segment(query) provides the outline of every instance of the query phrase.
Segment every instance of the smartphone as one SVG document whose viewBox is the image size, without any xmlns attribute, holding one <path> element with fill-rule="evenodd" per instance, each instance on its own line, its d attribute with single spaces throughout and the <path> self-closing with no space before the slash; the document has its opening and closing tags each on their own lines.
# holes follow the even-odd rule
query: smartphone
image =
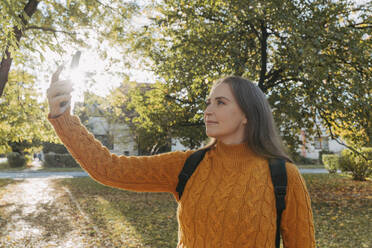
<svg viewBox="0 0 372 248">
<path fill-rule="evenodd" d="M 72 70 L 77 68 L 78 67 L 81 55 L 81 51 L 78 51 L 73 55 L 72 60 L 70 65 L 70 69 Z"/>
<path fill-rule="evenodd" d="M 67 73 L 68 73 L 67 77 L 69 77 L 73 70 L 76 70 L 74 69 L 78 68 L 81 55 L 81 51 L 77 51 L 73 56 L 71 62 L 70 67 Z M 68 102 L 61 102 L 60 105 L 60 107 L 64 107 Z"/>
</svg>

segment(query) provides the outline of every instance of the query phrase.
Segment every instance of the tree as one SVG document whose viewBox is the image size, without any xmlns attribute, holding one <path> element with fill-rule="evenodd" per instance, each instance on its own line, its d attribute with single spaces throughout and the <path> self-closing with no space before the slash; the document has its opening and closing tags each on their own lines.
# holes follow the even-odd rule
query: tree
<svg viewBox="0 0 372 248">
<path fill-rule="evenodd" d="M 177 135 L 182 138 L 185 145 L 192 146 L 187 140 L 200 141 L 205 138 L 199 131 L 187 133 L 185 127 L 193 125 L 202 128 L 203 123 L 201 111 L 205 108 L 204 101 L 209 91 L 211 82 L 224 75 L 234 74 L 251 78 L 267 95 L 277 123 L 280 127 L 283 138 L 291 149 L 295 150 L 300 142 L 296 134 L 303 128 L 311 135 L 320 131 L 318 120 L 326 124 L 335 140 L 341 136 L 333 129 L 338 121 L 346 121 L 347 126 L 337 125 L 338 130 L 360 129 L 363 125 L 366 135 L 360 136 L 364 143 L 370 142 L 370 107 L 366 107 L 371 100 L 371 68 L 370 16 L 371 2 L 364 6 L 354 6 L 348 1 L 286 1 L 273 0 L 269 1 L 186 1 L 172 0 L 153 3 L 149 24 L 144 25 L 141 31 L 133 32 L 128 41 L 132 44 L 130 49 L 149 61 L 148 66 L 162 81 L 154 91 L 162 92 L 154 95 L 162 107 L 148 108 L 148 102 L 143 104 L 137 103 L 136 107 L 142 119 L 157 123 L 155 119 L 172 106 L 174 122 L 169 122 L 168 127 L 178 131 Z M 345 113 L 345 101 L 350 106 Z"/>
<path fill-rule="evenodd" d="M 0 2 L 0 27 L 2 31 L 0 35 L 0 97 L 2 96 L 4 88 L 8 81 L 8 77 L 12 64 L 26 66 L 30 71 L 38 63 L 43 62 L 45 58 L 45 54 L 48 50 L 61 54 L 66 53 L 68 49 L 79 47 L 88 47 L 91 39 L 95 39 L 101 44 L 105 41 L 109 43 L 118 43 L 122 42 L 120 38 L 124 31 L 125 26 L 132 13 L 137 9 L 137 5 L 123 0 L 111 0 L 103 2 L 96 0 L 85 1 L 79 0 L 58 1 L 50 0 L 38 1 L 40 0 L 20 0 L 14 1 L 4 0 Z M 105 49 L 98 50 L 104 57 L 105 53 Z"/>
<path fill-rule="evenodd" d="M 90 117 L 101 117 L 105 119 L 109 125 L 107 126 L 101 126 L 101 128 L 104 128 L 104 134 L 95 134 L 95 138 L 96 138 L 105 146 L 109 149 L 113 149 L 114 143 L 114 139 L 112 131 L 110 127 L 114 122 L 111 118 L 111 112 L 109 107 L 108 102 L 105 98 L 94 93 L 89 91 L 84 92 L 84 98 L 83 102 L 77 102 L 74 106 L 73 113 L 79 117 L 82 123 L 86 126 L 88 130 L 92 132 L 94 130 L 94 126 L 90 121 Z"/>
<path fill-rule="evenodd" d="M 148 84 L 140 84 L 133 82 L 129 82 L 128 77 L 120 87 L 112 91 L 107 100 L 110 106 L 110 111 L 106 111 L 111 114 L 108 118 L 113 122 L 126 123 L 130 128 L 131 132 L 137 143 L 139 152 L 142 155 L 149 155 L 169 151 L 171 147 L 172 129 L 169 128 L 169 123 L 172 121 L 174 110 L 169 108 L 164 110 L 162 107 L 162 102 L 159 102 L 159 93 L 157 96 L 158 91 L 153 91 L 154 85 Z M 156 110 L 155 115 L 147 118 L 142 114 L 149 109 Z M 147 107 L 138 108 L 138 106 L 145 106 Z"/>
<path fill-rule="evenodd" d="M 48 113 L 47 103 L 38 101 L 39 94 L 37 94 L 34 88 L 35 84 L 34 77 L 31 75 L 23 71 L 12 71 L 9 76 L 9 86 L 5 89 L 3 98 L 0 101 L 1 116 L 0 117 L 0 154 L 11 150 L 19 152 L 22 154 L 25 148 L 29 148 L 33 146 L 40 146 L 42 141 L 52 141 L 57 142 L 57 138 L 46 118 Z"/>
</svg>

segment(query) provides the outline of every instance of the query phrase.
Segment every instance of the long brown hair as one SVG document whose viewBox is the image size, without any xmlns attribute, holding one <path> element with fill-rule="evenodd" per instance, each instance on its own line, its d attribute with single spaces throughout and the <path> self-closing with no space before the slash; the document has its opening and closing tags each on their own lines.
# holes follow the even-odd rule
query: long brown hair
<svg viewBox="0 0 372 248">
<path fill-rule="evenodd" d="M 260 88 L 250 81 L 244 78 L 236 76 L 228 76 L 217 81 L 214 85 L 215 86 L 221 83 L 225 83 L 229 85 L 236 100 L 239 106 L 244 113 L 248 123 L 245 126 L 245 142 L 251 150 L 257 154 L 266 158 L 281 158 L 293 163 L 293 160 L 289 157 L 285 151 L 281 137 L 279 135 L 273 118 L 272 111 L 264 93 L 262 92 Z M 217 143 L 217 139 L 212 139 L 210 143 L 201 149 L 211 148 Z"/>
</svg>

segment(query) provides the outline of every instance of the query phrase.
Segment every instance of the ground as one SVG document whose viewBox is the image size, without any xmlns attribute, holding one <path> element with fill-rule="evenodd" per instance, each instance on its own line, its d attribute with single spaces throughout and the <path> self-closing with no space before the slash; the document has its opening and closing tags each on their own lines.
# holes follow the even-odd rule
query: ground
<svg viewBox="0 0 372 248">
<path fill-rule="evenodd" d="M 163 248 L 171 248 L 176 246 L 177 238 L 176 203 L 171 195 L 166 193 L 139 193 L 110 188 L 102 185 L 87 177 L 80 178 L 43 178 L 18 180 L 0 179 L 0 247 L 28 247 L 32 248 L 47 247 L 90 247 Z M 303 174 L 311 197 L 317 242 L 317 246 L 322 248 L 355 247 L 367 248 L 372 247 L 372 242 L 370 233 L 372 193 L 372 181 L 352 181 L 349 175 L 327 174 Z"/>
<path fill-rule="evenodd" d="M 2 196 L 0 192 L 0 247 L 95 247 L 108 247 L 101 243 L 99 235 L 84 213 L 79 208 L 79 206 L 67 189 L 63 187 L 57 187 L 53 179 L 28 179 L 9 184 L 4 189 Z"/>
</svg>

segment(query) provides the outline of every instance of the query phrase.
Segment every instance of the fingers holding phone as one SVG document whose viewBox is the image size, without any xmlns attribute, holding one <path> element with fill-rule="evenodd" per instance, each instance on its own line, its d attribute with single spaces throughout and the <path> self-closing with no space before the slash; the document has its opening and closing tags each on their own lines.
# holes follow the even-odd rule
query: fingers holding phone
<svg viewBox="0 0 372 248">
<path fill-rule="evenodd" d="M 47 91 L 47 96 L 49 104 L 50 116 L 53 118 L 57 117 L 62 114 L 70 107 L 71 103 L 71 93 L 73 90 L 72 84 L 70 80 L 59 80 L 55 81 L 52 81 L 50 86 Z"/>
<path fill-rule="evenodd" d="M 71 105 L 71 93 L 73 90 L 73 86 L 71 80 L 67 79 L 63 80 L 60 80 L 60 73 L 64 70 L 64 66 L 59 66 L 56 71 L 52 76 L 50 86 L 47 91 L 47 96 L 49 105 L 50 115 L 53 118 L 57 117 L 64 113 Z M 80 59 L 81 52 L 79 50 L 73 57 L 70 67 L 71 70 L 77 67 Z"/>
</svg>

